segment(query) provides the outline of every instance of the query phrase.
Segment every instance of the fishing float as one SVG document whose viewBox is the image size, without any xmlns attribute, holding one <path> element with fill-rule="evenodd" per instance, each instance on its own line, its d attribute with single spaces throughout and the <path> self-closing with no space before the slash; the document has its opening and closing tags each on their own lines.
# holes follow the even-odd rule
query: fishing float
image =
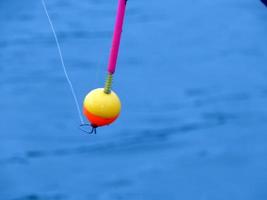
<svg viewBox="0 0 267 200">
<path fill-rule="evenodd" d="M 107 71 L 107 76 L 104 88 L 98 88 L 93 90 L 87 94 L 84 100 L 83 105 L 83 112 L 85 116 L 88 120 L 92 129 L 90 133 L 96 133 L 96 128 L 99 127 L 108 125 L 114 122 L 118 117 L 121 111 L 121 104 L 120 100 L 118 96 L 112 89 L 112 81 L 116 70 L 116 66 L 118 57 L 121 38 L 126 8 L 127 0 L 119 0 L 115 25 L 111 49 L 109 59 Z M 85 124 L 80 125 L 84 126 Z"/>
</svg>

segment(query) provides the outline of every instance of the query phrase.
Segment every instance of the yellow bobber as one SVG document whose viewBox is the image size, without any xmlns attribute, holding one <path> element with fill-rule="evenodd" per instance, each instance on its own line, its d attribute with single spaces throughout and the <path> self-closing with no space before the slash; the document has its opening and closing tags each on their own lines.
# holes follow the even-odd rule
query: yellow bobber
<svg viewBox="0 0 267 200">
<path fill-rule="evenodd" d="M 91 123 L 92 127 L 96 127 L 108 125 L 115 121 L 118 117 L 120 113 L 121 109 L 121 103 L 119 98 L 114 91 L 110 91 L 110 93 L 105 93 L 105 89 L 103 88 L 99 88 L 93 90 L 85 96 L 83 107 L 84 114 Z"/>
</svg>

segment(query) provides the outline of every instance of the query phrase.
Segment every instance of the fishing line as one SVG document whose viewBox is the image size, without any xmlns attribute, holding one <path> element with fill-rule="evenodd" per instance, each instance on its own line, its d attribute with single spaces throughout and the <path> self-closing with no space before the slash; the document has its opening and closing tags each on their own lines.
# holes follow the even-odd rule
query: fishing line
<svg viewBox="0 0 267 200">
<path fill-rule="evenodd" d="M 80 109 L 78 101 L 77 96 L 73 87 L 73 85 L 71 81 L 67 72 L 65 64 L 62 53 L 61 48 L 59 44 L 58 38 L 55 30 L 51 19 L 49 14 L 47 8 L 45 1 L 46 0 L 42 0 L 42 4 L 47 17 L 49 23 L 55 40 L 57 47 L 61 63 L 63 71 L 67 81 L 73 97 L 80 120 L 81 124 L 85 124 L 83 119 L 81 110 Z"/>
</svg>

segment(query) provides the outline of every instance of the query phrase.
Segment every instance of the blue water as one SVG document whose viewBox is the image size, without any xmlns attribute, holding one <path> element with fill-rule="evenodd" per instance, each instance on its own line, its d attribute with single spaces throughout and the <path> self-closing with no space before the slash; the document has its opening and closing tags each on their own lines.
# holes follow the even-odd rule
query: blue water
<svg viewBox="0 0 267 200">
<path fill-rule="evenodd" d="M 79 120 L 72 97 L 63 73 L 53 37 L 40 0 L 19 1 L 21 0 L 0 2 L 0 170 L 0 200 L 7 200 L 191 200 L 267 200 L 267 194 L 267 51 L 267 9 L 257 0 L 225 0 L 179 1 L 175 0 L 155 1 L 129 0 L 118 66 L 113 89 L 119 94 L 123 105 L 121 116 L 113 125 L 99 129 L 97 136 L 89 136 L 80 132 L 78 128 Z M 103 86 L 106 74 L 106 70 L 117 4 L 116 0 L 103 1 L 89 0 L 47 0 L 48 8 L 54 23 L 62 48 L 67 68 L 81 104 L 85 95 L 92 89 Z"/>
</svg>

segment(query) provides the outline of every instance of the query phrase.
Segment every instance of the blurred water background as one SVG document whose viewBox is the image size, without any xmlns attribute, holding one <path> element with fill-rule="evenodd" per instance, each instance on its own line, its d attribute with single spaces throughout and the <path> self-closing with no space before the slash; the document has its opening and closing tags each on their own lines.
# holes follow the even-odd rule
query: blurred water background
<svg viewBox="0 0 267 200">
<path fill-rule="evenodd" d="M 267 47 L 267 9 L 257 0 L 197 0 L 179 1 L 175 0 L 153 1 L 129 0 L 117 72 L 113 88 L 119 95 L 123 104 L 123 110 L 117 122 L 111 126 L 99 129 L 97 136 L 89 136 L 80 132 L 78 128 L 79 120 L 72 97 L 64 76 L 53 37 L 40 0 L 13 0 L 0 2 L 0 196 L 0 200 L 156 200 L 267 200 Z M 95 88 L 103 86 L 105 75 L 117 5 L 117 0 L 47 0 L 47 5 L 61 44 L 67 68 L 81 104 L 86 93 Z"/>
</svg>

